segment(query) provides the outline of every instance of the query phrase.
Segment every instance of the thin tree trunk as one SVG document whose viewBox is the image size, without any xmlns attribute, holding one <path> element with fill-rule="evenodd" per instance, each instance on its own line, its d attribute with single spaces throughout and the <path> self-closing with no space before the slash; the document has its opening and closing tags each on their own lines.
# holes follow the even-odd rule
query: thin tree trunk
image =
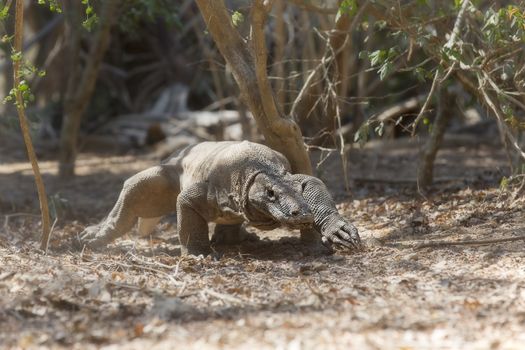
<svg viewBox="0 0 525 350">
<path fill-rule="evenodd" d="M 419 189 L 424 191 L 432 184 L 433 178 L 434 162 L 438 151 L 441 145 L 442 141 L 451 113 L 447 107 L 449 104 L 449 97 L 445 88 L 440 87 L 437 94 L 437 111 L 435 120 L 432 126 L 430 136 L 424 147 L 418 166 L 418 171 L 417 176 Z"/>
<path fill-rule="evenodd" d="M 252 32 L 251 51 L 234 26 L 222 0 L 196 0 L 198 6 L 209 31 L 222 55 L 230 67 L 246 104 L 253 114 L 259 129 L 263 134 L 268 145 L 286 156 L 291 164 L 293 172 L 308 174 L 312 173 L 310 161 L 298 126 L 291 118 L 283 116 L 277 105 L 267 77 L 266 65 L 267 55 L 264 37 L 264 27 L 267 15 L 271 8 L 272 1 L 255 0 L 252 4 Z"/>
<path fill-rule="evenodd" d="M 75 163 L 77 149 L 78 135 L 82 117 L 91 99 L 97 79 L 98 73 L 101 63 L 110 41 L 110 30 L 117 16 L 120 0 L 103 1 L 99 27 L 93 41 L 89 52 L 87 64 L 83 71 L 78 83 L 72 82 L 76 87 L 67 92 L 64 104 L 64 118 L 61 133 L 61 144 L 59 174 L 61 178 L 68 178 L 74 175 Z"/>
<path fill-rule="evenodd" d="M 35 152 L 31 140 L 27 119 L 25 113 L 24 102 L 21 91 L 19 89 L 21 77 L 21 60 L 16 60 L 13 64 L 13 75 L 14 87 L 17 88 L 16 97 L 17 108 L 22 134 L 35 179 L 41 211 L 42 228 L 41 249 L 46 251 L 49 239 L 50 229 L 50 222 L 49 211 L 46 193 Z M 21 52 L 22 48 L 24 17 L 24 0 L 16 0 L 15 30 L 14 45 L 15 52 Z"/>
</svg>

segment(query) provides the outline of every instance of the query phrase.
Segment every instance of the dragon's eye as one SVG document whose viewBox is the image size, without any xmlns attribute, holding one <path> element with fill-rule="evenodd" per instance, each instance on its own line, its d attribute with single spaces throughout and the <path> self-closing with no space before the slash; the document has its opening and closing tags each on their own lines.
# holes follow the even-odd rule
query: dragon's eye
<svg viewBox="0 0 525 350">
<path fill-rule="evenodd" d="M 268 197 L 271 199 L 275 198 L 275 192 L 271 189 L 267 189 L 266 192 Z"/>
</svg>

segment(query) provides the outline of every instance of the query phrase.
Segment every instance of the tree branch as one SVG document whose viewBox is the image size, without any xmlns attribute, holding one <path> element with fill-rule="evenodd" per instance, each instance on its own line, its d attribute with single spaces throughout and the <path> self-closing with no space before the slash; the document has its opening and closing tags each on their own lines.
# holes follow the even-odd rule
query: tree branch
<svg viewBox="0 0 525 350">
<path fill-rule="evenodd" d="M 41 213 L 42 226 L 41 249 L 47 252 L 47 248 L 50 232 L 50 223 L 49 210 L 46 193 L 36 156 L 31 139 L 27 119 L 25 113 L 24 102 L 21 89 L 19 89 L 21 76 L 21 58 L 14 61 L 13 67 L 14 77 L 14 87 L 16 90 L 16 102 L 20 125 L 29 160 L 30 160 L 34 176 L 37 189 Z M 24 17 L 24 0 L 16 0 L 15 28 L 14 47 L 15 52 L 21 52 L 22 48 Z"/>
<path fill-rule="evenodd" d="M 338 67 L 343 66 L 340 62 L 341 58 L 341 53 L 346 49 L 349 42 L 349 33 L 352 33 L 358 25 L 359 21 L 369 7 L 370 1 L 367 0 L 360 6 L 358 11 L 353 17 L 351 22 L 349 22 L 350 17 L 347 13 L 338 17 L 332 31 L 337 35 L 332 35 L 327 42 L 324 54 L 319 63 L 310 73 L 304 83 L 303 86 L 293 102 L 290 114 L 294 118 L 303 118 L 310 114 L 314 109 L 317 102 L 311 98 L 318 82 L 314 79 L 323 68 L 333 63 L 334 60 L 338 60 Z M 339 76 L 339 72 L 334 72 Z M 307 115 L 302 114 L 307 113 Z"/>
<path fill-rule="evenodd" d="M 314 12 L 321 14 L 330 15 L 336 14 L 339 10 L 339 8 L 335 8 L 321 7 L 315 5 L 308 1 L 300 0 L 290 0 L 288 1 L 299 7 L 307 11 Z"/>
<path fill-rule="evenodd" d="M 283 116 L 276 104 L 266 70 L 266 49 L 264 37 L 264 26 L 266 17 L 272 2 L 258 0 L 254 1 L 252 11 L 252 22 L 253 38 L 251 43 L 253 51 L 250 51 L 249 46 L 234 27 L 223 1 L 219 0 L 195 0 L 198 6 L 209 31 L 220 52 L 228 64 L 239 87 L 244 101 L 252 113 L 258 126 L 270 147 L 282 153 L 290 162 L 293 172 L 308 174 L 312 173 L 310 161 L 302 139 L 301 131 L 294 121 Z"/>
<path fill-rule="evenodd" d="M 273 5 L 273 0 L 256 0 L 253 2 L 252 13 L 252 42 L 254 51 L 256 79 L 263 103 L 263 108 L 267 118 L 270 123 L 277 123 L 281 128 L 282 120 L 279 115 L 272 90 L 267 75 L 267 53 L 265 36 L 264 31 L 264 27 L 266 22 L 267 16 Z"/>
</svg>

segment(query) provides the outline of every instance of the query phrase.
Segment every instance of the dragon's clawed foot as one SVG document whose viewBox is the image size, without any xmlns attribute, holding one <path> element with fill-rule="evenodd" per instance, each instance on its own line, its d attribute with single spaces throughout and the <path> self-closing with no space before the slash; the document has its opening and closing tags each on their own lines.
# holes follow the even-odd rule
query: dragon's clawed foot
<svg viewBox="0 0 525 350">
<path fill-rule="evenodd" d="M 340 246 L 352 249 L 359 249 L 362 245 L 361 240 L 356 227 L 341 217 L 327 225 L 322 231 L 322 241 L 326 246 L 330 246 L 334 244 Z"/>
<path fill-rule="evenodd" d="M 111 241 L 103 231 L 99 225 L 94 225 L 85 228 L 76 238 L 75 243 L 78 247 L 82 248 L 85 246 L 94 249 L 100 248 L 105 246 Z"/>
</svg>

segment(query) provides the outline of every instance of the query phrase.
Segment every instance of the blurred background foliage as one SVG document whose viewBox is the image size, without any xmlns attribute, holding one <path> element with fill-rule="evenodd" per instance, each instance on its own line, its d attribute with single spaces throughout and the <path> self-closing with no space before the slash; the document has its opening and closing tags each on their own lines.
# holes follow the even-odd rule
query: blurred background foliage
<svg viewBox="0 0 525 350">
<path fill-rule="evenodd" d="M 522 151 L 525 120 L 525 62 L 524 58 L 525 10 L 523 1 L 353 0 L 327 1 L 275 0 L 266 24 L 265 34 L 268 51 L 268 73 L 278 104 L 285 115 L 291 115 L 300 126 L 308 146 L 341 151 L 358 143 L 363 144 L 371 138 L 389 138 L 428 135 L 428 141 L 422 152 L 422 167 L 431 166 L 445 128 L 472 134 L 481 142 L 498 143 L 507 150 L 510 168 L 513 173 L 522 173 L 525 155 Z M 89 146 L 89 136 L 103 135 L 109 125 L 133 124 L 138 118 L 153 121 L 140 126 L 145 134 L 144 140 L 133 144 L 138 148 L 178 134 L 163 129 L 160 137 L 155 137 L 155 121 L 180 118 L 179 114 L 189 111 L 237 110 L 243 132 L 234 136 L 217 133 L 208 124 L 205 136 L 196 132 L 201 139 L 247 138 L 261 140 L 261 136 L 243 116 L 246 112 L 229 68 L 216 47 L 193 0 L 129 0 L 120 2 L 114 12 L 104 15 L 103 1 L 26 1 L 24 59 L 28 62 L 26 75 L 28 110 L 38 140 L 54 151 L 62 147 L 59 139 L 64 136 L 63 120 L 72 89 L 84 89 L 80 78 L 91 60 L 99 60 L 93 55 L 104 21 L 110 21 L 109 45 L 100 58 L 100 66 L 89 72 L 94 80 L 94 88 L 81 115 L 80 138 L 81 148 Z M 13 31 L 13 9 L 9 1 L 2 1 L 2 32 L 1 87 L 7 97 L 12 90 L 12 51 L 10 42 Z M 247 42 L 251 39 L 251 1 L 229 0 L 224 2 L 229 11 L 232 23 Z M 16 126 L 12 121 L 16 114 L 13 106 L 8 103 L 1 106 L 0 133 L 12 133 Z"/>
</svg>

